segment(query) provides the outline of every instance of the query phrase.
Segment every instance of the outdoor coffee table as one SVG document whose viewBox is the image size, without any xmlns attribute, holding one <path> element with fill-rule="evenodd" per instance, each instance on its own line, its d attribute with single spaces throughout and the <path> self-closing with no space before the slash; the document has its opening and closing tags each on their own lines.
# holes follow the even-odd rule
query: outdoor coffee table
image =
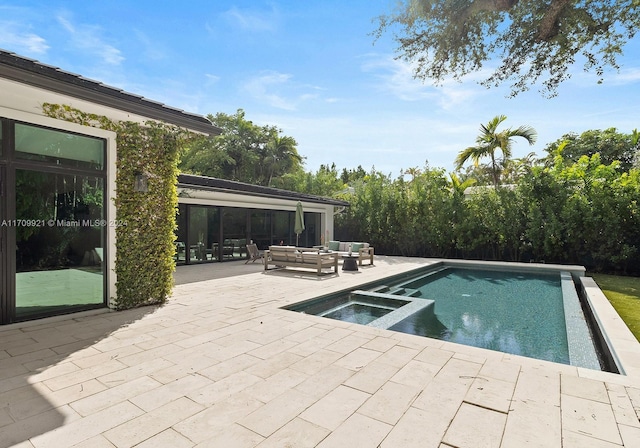
<svg viewBox="0 0 640 448">
<path fill-rule="evenodd" d="M 342 270 L 345 271 L 358 271 L 358 268 L 357 261 L 359 257 L 358 255 L 342 255 L 343 263 Z"/>
</svg>

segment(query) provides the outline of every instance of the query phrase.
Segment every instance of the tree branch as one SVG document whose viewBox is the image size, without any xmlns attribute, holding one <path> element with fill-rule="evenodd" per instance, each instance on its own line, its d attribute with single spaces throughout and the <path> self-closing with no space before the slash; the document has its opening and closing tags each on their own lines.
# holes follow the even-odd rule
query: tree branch
<svg viewBox="0 0 640 448">
<path fill-rule="evenodd" d="M 507 11 L 517 4 L 519 0 L 475 0 L 465 9 L 468 11 L 469 15 L 481 11 Z"/>
<path fill-rule="evenodd" d="M 535 40 L 540 42 L 547 41 L 556 35 L 559 29 L 558 24 L 559 19 L 568 5 L 572 4 L 576 0 L 552 0 L 540 22 Z M 508 11 L 518 4 L 518 0 L 475 0 L 465 8 L 462 11 L 460 15 L 463 21 L 479 12 L 485 11 L 492 12 L 497 12 Z"/>
<path fill-rule="evenodd" d="M 465 19 L 479 12 L 484 11 L 497 12 L 504 11 L 508 11 L 517 4 L 519 0 L 475 0 L 462 11 L 462 17 Z"/>
<path fill-rule="evenodd" d="M 535 40 L 539 42 L 547 41 L 558 34 L 559 29 L 558 24 L 558 20 L 567 6 L 573 3 L 575 0 L 552 0 L 542 19 L 538 28 L 538 32 Z"/>
</svg>

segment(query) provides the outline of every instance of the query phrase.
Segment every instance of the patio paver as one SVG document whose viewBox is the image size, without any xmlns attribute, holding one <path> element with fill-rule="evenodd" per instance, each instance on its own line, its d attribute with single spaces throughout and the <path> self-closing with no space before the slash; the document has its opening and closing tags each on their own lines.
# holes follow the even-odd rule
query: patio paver
<svg viewBox="0 0 640 448">
<path fill-rule="evenodd" d="M 504 447 L 635 447 L 640 439 L 640 379 L 557 364 L 286 311 L 279 307 L 331 292 L 430 263 L 432 260 L 377 257 L 375 267 L 364 266 L 356 275 L 309 276 L 275 271 L 264 273 L 259 265 L 241 267 L 242 277 L 220 274 L 231 273 L 237 263 L 179 268 L 178 277 L 183 269 L 218 270 L 215 279 L 197 282 L 179 281 L 172 298 L 163 307 L 67 316 L 0 328 L 0 447 L 206 447 L 362 447 L 405 448 L 487 446 Z"/>
</svg>

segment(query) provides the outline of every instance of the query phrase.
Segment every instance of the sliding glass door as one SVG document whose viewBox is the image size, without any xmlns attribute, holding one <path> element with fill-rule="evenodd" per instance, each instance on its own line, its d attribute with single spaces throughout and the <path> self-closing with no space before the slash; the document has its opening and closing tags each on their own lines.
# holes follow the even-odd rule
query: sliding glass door
<svg viewBox="0 0 640 448">
<path fill-rule="evenodd" d="M 189 207 L 188 217 L 189 219 L 189 232 L 187 238 L 189 245 L 189 250 L 186 252 L 190 263 L 201 263 L 211 261 L 218 261 L 222 255 L 220 243 L 220 221 L 218 207 L 198 206 L 193 205 Z"/>
<path fill-rule="evenodd" d="M 15 173 L 16 197 L 16 221 L 25 225 L 15 226 L 16 251 L 15 298 L 15 310 L 17 319 L 56 312 L 63 312 L 67 309 L 102 304 L 104 299 L 104 271 L 103 266 L 104 246 L 103 203 L 104 183 L 102 178 L 83 175 L 54 173 L 17 169 Z"/>
<path fill-rule="evenodd" d="M 2 151 L 0 155 L 0 185 L 4 190 L 0 196 L 0 274 L 2 281 L 0 307 L 0 324 L 106 306 L 105 248 L 106 238 L 105 200 L 106 180 L 105 166 L 106 146 L 102 139 L 6 120 L 2 122 Z"/>
<path fill-rule="evenodd" d="M 294 230 L 295 211 L 270 210 L 191 204 L 179 204 L 177 217 L 176 244 L 175 260 L 177 264 L 196 264 L 210 262 L 241 260 L 247 258 L 247 244 L 255 243 L 260 251 L 266 249 L 271 245 L 291 245 L 296 243 L 296 236 Z M 305 221 L 306 229 L 300 237 L 299 245 L 310 247 L 317 244 L 320 239 L 321 217 L 320 213 L 305 212 Z"/>
</svg>

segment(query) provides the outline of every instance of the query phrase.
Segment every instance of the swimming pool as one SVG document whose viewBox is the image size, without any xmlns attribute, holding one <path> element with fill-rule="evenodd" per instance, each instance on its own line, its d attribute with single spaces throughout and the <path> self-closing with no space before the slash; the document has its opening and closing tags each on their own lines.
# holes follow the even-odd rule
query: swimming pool
<svg viewBox="0 0 640 448">
<path fill-rule="evenodd" d="M 560 271 L 548 272 L 540 271 L 532 272 L 445 266 L 412 271 L 410 274 L 365 285 L 361 289 L 342 292 L 285 307 L 291 310 L 422 336 L 529 357 L 594 369 L 602 369 L 602 362 L 587 323 L 570 273 Z"/>
</svg>

